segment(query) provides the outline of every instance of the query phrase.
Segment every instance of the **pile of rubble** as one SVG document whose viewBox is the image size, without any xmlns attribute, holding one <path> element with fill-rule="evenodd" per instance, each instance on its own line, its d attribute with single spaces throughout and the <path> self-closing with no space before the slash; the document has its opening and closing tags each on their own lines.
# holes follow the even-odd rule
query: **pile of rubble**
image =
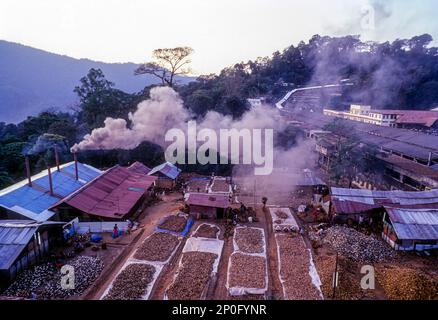
<svg viewBox="0 0 438 320">
<path fill-rule="evenodd" d="M 372 236 L 368 236 L 355 230 L 354 229 L 342 226 L 335 226 L 322 231 L 320 235 L 323 241 L 331 246 L 340 254 L 357 262 L 374 263 L 389 260 L 395 257 L 395 252 L 384 242 Z"/>
<path fill-rule="evenodd" d="M 174 215 L 170 216 L 168 216 L 159 226 L 160 229 L 166 230 L 179 233 L 183 231 L 187 223 L 187 219 L 185 217 Z"/>
<path fill-rule="evenodd" d="M 438 300 L 438 276 L 430 276 L 419 270 L 408 268 L 390 267 L 377 272 L 377 280 L 384 290 L 387 297 L 393 300 Z"/>
<path fill-rule="evenodd" d="M 194 237 L 211 238 L 216 239 L 219 231 L 219 228 L 215 226 L 206 224 L 202 224 L 197 230 L 195 234 L 193 235 Z"/>
<path fill-rule="evenodd" d="M 140 247 L 137 250 L 134 256 L 135 259 L 141 260 L 154 261 L 158 261 L 163 262 L 168 260 L 171 255 L 174 251 L 179 242 L 177 236 L 171 234 L 165 233 L 154 233 L 144 241 Z"/>
<path fill-rule="evenodd" d="M 156 270 L 153 266 L 146 264 L 134 263 L 127 266 L 117 277 L 113 283 L 111 288 L 108 293 L 104 298 L 106 300 L 138 300 L 146 294 L 146 290 L 148 286 L 152 281 Z"/>
<path fill-rule="evenodd" d="M 264 236 L 262 230 L 254 228 L 237 228 L 235 235 L 235 240 L 240 251 L 251 254 L 258 253 L 264 253 Z"/>
<path fill-rule="evenodd" d="M 68 261 L 68 265 L 74 267 L 74 289 L 63 289 L 61 280 L 63 276 L 59 270 L 49 263 L 34 267 L 20 274 L 15 282 L 5 291 L 4 295 L 9 296 L 15 296 L 29 298 L 35 295 L 39 299 L 64 299 L 73 296 L 79 296 L 95 281 L 102 271 L 104 266 L 101 259 L 85 256 L 80 256 Z"/>
<path fill-rule="evenodd" d="M 218 256 L 216 254 L 203 252 L 187 252 L 182 255 L 181 265 L 178 271 L 176 278 L 167 291 L 167 296 L 169 300 L 200 300 L 209 282 L 211 274 L 213 270 L 213 265 Z"/>
<path fill-rule="evenodd" d="M 231 264 L 229 274 L 229 287 L 235 287 L 256 288 L 261 289 L 265 288 L 266 284 L 266 262 L 264 257 L 254 256 L 238 253 L 233 253 L 230 260 Z"/>
</svg>

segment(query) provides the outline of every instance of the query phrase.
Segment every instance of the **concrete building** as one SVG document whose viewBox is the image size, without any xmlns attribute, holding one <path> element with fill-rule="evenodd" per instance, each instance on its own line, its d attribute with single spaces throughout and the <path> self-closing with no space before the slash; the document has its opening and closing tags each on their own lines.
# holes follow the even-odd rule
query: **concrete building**
<svg viewBox="0 0 438 320">
<path fill-rule="evenodd" d="M 380 126 L 391 127 L 396 127 L 397 125 L 396 121 L 399 115 L 401 115 L 400 111 L 396 110 L 376 110 L 367 105 L 351 105 L 349 111 L 340 111 L 328 109 L 324 109 L 323 113 L 328 116 L 336 117 L 354 121 L 372 124 Z"/>
<path fill-rule="evenodd" d="M 438 112 L 436 111 L 399 110 L 394 110 L 390 109 L 382 110 L 372 109 L 372 107 L 368 105 L 358 105 L 352 104 L 349 111 L 342 111 L 327 109 L 323 110 L 324 115 L 341 118 L 343 119 L 386 127 L 393 127 L 409 129 L 424 130 L 429 130 L 438 129 Z"/>
</svg>

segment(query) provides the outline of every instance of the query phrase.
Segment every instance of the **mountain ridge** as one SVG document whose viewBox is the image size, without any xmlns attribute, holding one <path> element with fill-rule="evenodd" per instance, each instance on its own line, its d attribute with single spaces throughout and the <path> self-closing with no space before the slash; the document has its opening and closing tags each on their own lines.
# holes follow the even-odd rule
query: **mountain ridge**
<svg viewBox="0 0 438 320">
<path fill-rule="evenodd" d="M 109 63 L 83 58 L 79 59 L 64 55 L 49 52 L 18 43 L 0 40 L 0 122 L 17 123 L 31 115 L 35 115 L 42 111 L 55 108 L 64 111 L 68 111 L 70 106 L 74 105 L 79 101 L 73 91 L 74 87 L 80 84 L 80 79 L 87 74 L 90 68 L 98 68 L 102 70 L 108 80 L 114 83 L 116 88 L 129 93 L 139 92 L 147 86 L 159 83 L 159 80 L 151 75 L 134 76 L 134 71 L 138 65 L 132 62 L 114 63 Z M 193 80 L 189 77 L 179 77 L 182 83 Z"/>
</svg>

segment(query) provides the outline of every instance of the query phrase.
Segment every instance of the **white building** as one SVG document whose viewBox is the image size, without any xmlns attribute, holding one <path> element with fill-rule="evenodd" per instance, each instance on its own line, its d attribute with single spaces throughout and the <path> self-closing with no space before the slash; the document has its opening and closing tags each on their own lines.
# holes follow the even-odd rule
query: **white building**
<svg viewBox="0 0 438 320">
<path fill-rule="evenodd" d="M 349 112 L 332 110 L 328 109 L 324 109 L 324 114 L 328 116 L 332 116 L 350 120 L 355 121 L 373 124 L 376 125 L 390 127 L 396 127 L 396 121 L 398 117 L 402 113 L 398 110 L 376 110 L 372 109 L 370 105 L 351 105 Z"/>
</svg>

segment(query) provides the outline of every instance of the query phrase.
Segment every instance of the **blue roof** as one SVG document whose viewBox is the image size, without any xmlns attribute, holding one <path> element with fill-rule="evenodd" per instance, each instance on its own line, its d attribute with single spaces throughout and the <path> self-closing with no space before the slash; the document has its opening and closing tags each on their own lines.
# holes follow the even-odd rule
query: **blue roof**
<svg viewBox="0 0 438 320">
<path fill-rule="evenodd" d="M 101 171 L 90 166 L 78 163 L 78 168 L 79 180 L 76 180 L 75 175 L 74 161 L 61 166 L 60 173 L 56 169 L 52 169 L 53 195 L 50 195 L 49 178 L 46 170 L 32 177 L 32 188 L 27 184 L 27 180 L 18 183 L 10 187 L 0 191 L 0 206 L 1 206 L 37 221 L 44 221 L 50 218 L 54 213 L 46 210 L 61 199 L 69 195 L 81 187 L 101 174 Z"/>
<path fill-rule="evenodd" d="M 148 175 L 152 175 L 158 172 L 159 172 L 169 178 L 174 180 L 175 179 L 178 177 L 181 171 L 182 170 L 178 168 L 173 164 L 169 162 L 166 162 L 152 169 L 148 174 Z"/>
<path fill-rule="evenodd" d="M 27 244 L 31 239 L 37 229 L 37 227 L 33 225 L 26 226 L 30 222 L 24 222 L 24 224 L 20 226 L 18 224 L 12 222 L 8 225 L 0 225 L 0 270 L 8 270 L 20 254 Z M 4 221 L 4 223 L 8 223 L 8 221 Z"/>
<path fill-rule="evenodd" d="M 39 223 L 29 220 L 0 220 L 0 270 L 8 270 L 26 247 L 33 236 L 40 226 L 51 225 L 55 225 L 59 223 L 49 222 Z"/>
</svg>

